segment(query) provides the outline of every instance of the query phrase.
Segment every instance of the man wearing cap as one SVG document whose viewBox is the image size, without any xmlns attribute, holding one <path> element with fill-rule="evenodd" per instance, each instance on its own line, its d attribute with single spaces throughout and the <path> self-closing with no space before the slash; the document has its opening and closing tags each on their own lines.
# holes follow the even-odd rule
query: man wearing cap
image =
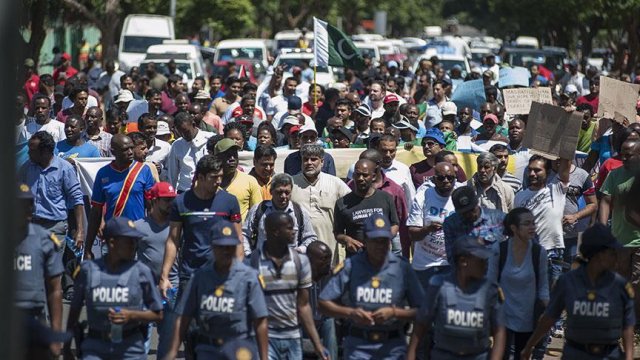
<svg viewBox="0 0 640 360">
<path fill-rule="evenodd" d="M 302 104 L 302 100 L 296 96 L 296 87 L 298 83 L 294 77 L 290 77 L 286 79 L 282 88 L 282 94 L 271 98 L 266 109 L 267 119 L 269 120 L 276 119 L 277 121 L 281 120 L 277 116 L 278 113 L 284 113 L 288 110 L 301 110 Z M 294 95 L 296 99 L 293 103 L 289 101 Z"/>
<path fill-rule="evenodd" d="M 214 154 L 223 164 L 223 175 L 220 187 L 236 197 L 239 205 L 243 222 L 250 208 L 258 204 L 263 200 L 260 186 L 254 177 L 238 170 L 238 151 L 240 149 L 233 139 L 225 138 L 217 143 L 214 148 Z"/>
<path fill-rule="evenodd" d="M 137 250 L 137 259 L 150 268 L 156 283 L 161 276 L 165 245 L 169 234 L 169 220 L 172 204 L 177 195 L 174 188 L 166 182 L 157 182 L 150 190 L 145 193 L 145 199 L 150 202 L 150 207 L 146 217 L 134 222 L 138 230 L 146 235 L 139 240 Z M 168 350 L 173 332 L 173 322 L 175 318 L 172 313 L 175 297 L 170 296 L 167 300 L 163 319 L 158 325 L 158 357 L 162 359 Z M 176 290 L 178 286 L 178 273 L 177 264 L 174 264 L 169 275 L 169 280 Z"/>
<path fill-rule="evenodd" d="M 436 80 L 433 84 L 433 97 L 427 103 L 426 116 L 425 121 L 425 125 L 428 129 L 436 126 L 441 122 L 442 118 L 442 109 L 447 101 L 449 101 L 445 94 L 445 83 L 441 80 Z"/>
<path fill-rule="evenodd" d="M 564 75 L 558 82 L 562 87 L 562 89 L 566 89 L 568 85 L 574 85 L 578 96 L 585 95 L 589 93 L 588 89 L 583 89 L 584 78 L 584 74 L 578 71 L 578 62 L 574 59 L 570 59 L 568 66 L 568 70 Z"/>
<path fill-rule="evenodd" d="M 633 310 L 635 293 L 631 284 L 614 271 L 616 260 L 615 251 L 623 247 L 605 225 L 597 224 L 584 231 L 580 250 L 583 260 L 581 265 L 560 277 L 545 312 L 522 352 L 522 359 L 528 359 L 536 343 L 540 341 L 562 315 L 566 312 L 565 344 L 563 350 L 563 358 L 570 359 L 633 359 L 634 345 L 634 328 L 636 321 Z M 622 339 L 622 350 L 620 346 L 620 339 Z"/>
<path fill-rule="evenodd" d="M 346 319 L 349 326 L 347 336 L 343 342 L 345 359 L 403 359 L 406 351 L 406 343 L 403 329 L 408 322 L 413 320 L 424 294 L 415 273 L 408 262 L 400 256 L 390 253 L 391 239 L 394 235 L 392 229 L 392 224 L 385 215 L 374 213 L 364 221 L 365 250 L 342 263 L 335 268 L 334 275 L 320 294 L 319 303 L 321 311 L 328 316 Z"/>
<path fill-rule="evenodd" d="M 98 148 L 101 157 L 111 157 L 111 140 L 113 135 L 101 129 L 103 122 L 103 111 L 98 107 L 89 107 L 84 116 L 86 127 L 81 137 L 87 142 Z"/>
<path fill-rule="evenodd" d="M 475 190 L 480 202 L 480 206 L 490 209 L 496 209 L 501 211 L 507 213 L 513 209 L 514 197 L 514 191 L 509 185 L 502 181 L 501 177 L 496 173 L 500 162 L 496 156 L 490 152 L 485 152 L 478 155 L 476 160 L 477 166 L 477 172 L 464 184 Z"/>
<path fill-rule="evenodd" d="M 288 98 L 287 103 L 287 109 L 284 111 L 280 111 L 274 115 L 271 121 L 275 128 L 280 130 L 284 127 L 285 121 L 288 117 L 295 116 L 300 119 L 304 119 L 304 121 L 299 120 L 298 123 L 300 125 L 307 124 L 305 123 L 314 121 L 308 116 L 303 114 L 301 110 L 302 106 L 302 101 L 297 95 L 293 95 Z"/>
<path fill-rule="evenodd" d="M 431 332 L 429 348 L 431 359 L 445 360 L 464 359 L 474 360 L 487 359 L 502 359 L 506 343 L 506 332 L 502 307 L 504 296 L 494 280 L 486 276 L 489 260 L 494 254 L 483 245 L 481 238 L 466 235 L 456 239 L 451 263 L 454 270 L 446 274 L 434 276 L 425 290 L 425 300 L 417 313 L 414 330 L 409 344 L 407 360 L 414 360 L 419 353 L 418 345 L 423 343 L 425 335 Z"/>
<path fill-rule="evenodd" d="M 455 212 L 444 219 L 443 227 L 445 240 L 445 248 L 448 262 L 452 264 L 453 256 L 453 248 L 457 238 L 464 236 L 471 236 L 481 239 L 486 248 L 491 249 L 496 244 L 504 239 L 503 228 L 503 221 L 505 214 L 498 210 L 481 207 L 479 201 L 478 197 L 473 189 L 467 186 L 463 186 L 454 190 L 451 196 Z M 494 274 L 489 274 L 489 276 L 494 276 Z"/>
<path fill-rule="evenodd" d="M 169 115 L 163 115 L 158 118 L 158 122 L 156 134 L 155 138 L 159 140 L 163 141 L 171 145 L 175 141 L 174 136 L 171 130 L 171 126 L 168 121 L 162 120 L 163 118 L 173 121 L 173 117 Z M 168 156 L 168 150 L 167 153 Z"/>
<path fill-rule="evenodd" d="M 413 164 L 409 167 L 412 181 L 415 187 L 418 188 L 424 183 L 428 181 L 434 174 L 434 168 L 436 164 L 435 158 L 437 154 L 445 148 L 445 141 L 442 132 L 436 128 L 432 128 L 426 131 L 425 136 L 421 139 L 421 143 L 425 159 Z"/>
<path fill-rule="evenodd" d="M 355 134 L 354 140 L 354 144 L 359 145 L 365 145 L 369 137 L 370 132 L 369 125 L 371 118 L 371 111 L 368 105 L 362 103 L 354 112 L 354 125 L 353 130 Z"/>
<path fill-rule="evenodd" d="M 21 241 L 16 247 L 14 253 L 15 290 L 14 305 L 28 317 L 46 323 L 45 306 L 47 306 L 53 331 L 62 331 L 62 295 L 61 276 L 64 271 L 62 260 L 62 254 L 59 250 L 63 244 L 63 239 L 32 222 L 34 207 L 34 197 L 29 186 L 23 183 L 18 186 L 18 218 L 17 233 Z M 61 343 L 50 345 L 52 352 L 56 355 L 60 353 Z"/>
<path fill-rule="evenodd" d="M 33 59 L 29 58 L 24 60 L 25 82 L 23 88 L 26 92 L 29 103 L 30 103 L 32 98 L 34 94 L 38 92 L 39 86 L 39 82 L 40 80 L 35 67 L 35 63 Z"/>
<path fill-rule="evenodd" d="M 223 174 L 223 163 L 213 155 L 205 155 L 196 165 L 194 186 L 185 192 L 177 196 L 171 207 L 169 235 L 166 240 L 163 264 L 159 284 L 165 298 L 168 293 L 168 289 L 175 288 L 169 278 L 176 259 L 178 259 L 179 283 L 178 288 L 182 290 L 195 271 L 200 268 L 210 259 L 211 253 L 209 234 L 212 225 L 224 219 L 233 222 L 237 234 L 241 231 L 240 222 L 241 218 L 238 202 L 235 197 L 224 190 L 219 188 Z M 242 256 L 242 248 L 238 247 L 238 254 Z M 176 257 L 179 250 L 180 256 Z"/>
<path fill-rule="evenodd" d="M 180 112 L 174 117 L 176 129 L 182 136 L 173 143 L 166 159 L 167 176 L 168 182 L 174 186 L 180 194 L 191 188 L 196 165 L 201 158 L 206 154 L 206 144 L 208 139 L 215 134 L 198 129 L 192 115 L 186 112 Z"/>
<path fill-rule="evenodd" d="M 208 110 L 211 103 L 211 99 L 210 95 L 207 91 L 203 90 L 198 90 L 193 99 L 192 104 L 199 104 L 202 108 L 203 113 L 202 121 L 215 129 L 215 131 L 210 131 L 217 133 L 222 133 L 223 127 L 222 122 L 220 116 L 217 115 Z"/>
<path fill-rule="evenodd" d="M 310 144 L 317 144 L 318 136 L 317 131 L 313 122 L 305 123 L 300 129 L 299 135 L 300 147 Z M 284 172 L 293 176 L 301 172 L 302 168 L 302 158 L 299 150 L 289 154 L 285 160 L 284 165 Z M 334 159 L 330 154 L 324 152 L 322 168 L 322 172 L 335 176 L 336 173 Z"/>
<path fill-rule="evenodd" d="M 240 243 L 234 224 L 223 219 L 212 226 L 209 236 L 213 260 L 194 273 L 189 281 L 176 307 L 178 316 L 168 358 L 176 358 L 182 339 L 186 338 L 191 320 L 194 320 L 196 331 L 194 342 L 197 359 L 222 359 L 224 348 L 236 341 L 244 340 L 247 344 L 246 354 L 260 352 L 260 359 L 266 359 L 268 351 L 267 308 L 262 290 L 264 282 L 258 276 L 258 272 L 234 257 L 236 248 Z M 251 335 L 255 332 L 256 339 Z"/>
<path fill-rule="evenodd" d="M 478 144 L 482 144 L 488 141 L 496 141 L 505 143 L 505 144 L 509 142 L 507 138 L 497 131 L 498 130 L 499 120 L 497 116 L 492 113 L 490 113 L 484 116 L 482 129 L 479 130 L 479 134 L 473 138 L 473 141 Z"/>
<path fill-rule="evenodd" d="M 383 100 L 383 104 L 384 112 L 381 117 L 385 120 L 385 124 L 387 127 L 392 125 L 399 120 L 399 115 L 398 110 L 400 105 L 399 96 L 392 93 L 386 95 Z"/>
<path fill-rule="evenodd" d="M 100 259 L 86 261 L 82 263 L 75 281 L 74 297 L 70 305 L 67 327 L 68 331 L 82 331 L 77 327 L 82 307 L 86 306 L 87 320 L 89 329 L 87 338 L 80 344 L 76 344 L 76 349 L 81 349 L 83 359 L 128 358 L 142 358 L 147 356 L 144 344 L 149 323 L 159 321 L 163 318 L 162 301 L 151 270 L 140 261 L 135 260 L 137 242 L 146 235 L 138 230 L 133 220 L 126 217 L 113 217 L 106 222 L 103 233 L 108 250 L 106 255 Z M 65 352 L 70 352 L 70 342 L 65 345 Z"/>
<path fill-rule="evenodd" d="M 340 149 L 349 148 L 352 142 L 353 138 L 353 134 L 350 130 L 345 127 L 339 127 L 341 128 L 336 128 L 332 131 L 331 135 L 331 139 L 334 149 Z"/>
<path fill-rule="evenodd" d="M 392 126 L 400 131 L 400 136 L 401 140 L 400 144 L 402 145 L 406 143 L 410 143 L 414 145 L 419 145 L 421 140 L 416 138 L 419 129 L 412 125 L 404 115 L 400 115 L 400 120 L 392 125 Z"/>
<path fill-rule="evenodd" d="M 61 61 L 62 61 L 60 65 L 54 69 L 52 76 L 56 85 L 65 85 L 66 81 L 73 76 L 78 73 L 78 70 L 74 68 L 71 64 L 71 56 L 66 52 L 61 55 Z"/>
<path fill-rule="evenodd" d="M 126 113 L 127 116 L 126 121 L 127 129 L 130 131 L 136 131 L 137 123 L 139 119 L 142 114 L 148 113 L 148 104 L 146 100 L 135 100 L 133 94 L 130 90 L 124 89 L 120 90 L 115 101 L 115 106 L 119 109 L 122 114 Z M 136 127 L 131 128 L 132 125 Z"/>
<path fill-rule="evenodd" d="M 155 182 L 149 165 L 133 160 L 133 141 L 125 135 L 117 134 L 112 137 L 111 151 L 115 159 L 109 164 L 99 169 L 94 181 L 91 197 L 91 211 L 88 217 L 87 237 L 85 247 L 85 258 L 93 259 L 92 247 L 103 220 L 107 221 L 114 217 L 125 216 L 134 221 L 144 217 L 145 213 L 144 198 L 144 192 L 152 188 Z"/>
</svg>

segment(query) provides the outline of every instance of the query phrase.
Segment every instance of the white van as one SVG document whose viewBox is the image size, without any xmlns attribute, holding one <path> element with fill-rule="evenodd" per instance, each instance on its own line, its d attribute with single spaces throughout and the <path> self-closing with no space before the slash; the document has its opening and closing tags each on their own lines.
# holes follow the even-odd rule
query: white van
<svg viewBox="0 0 640 360">
<path fill-rule="evenodd" d="M 205 64 L 199 47 L 188 43 L 188 40 L 165 40 L 162 44 L 150 46 L 147 50 L 146 57 L 140 64 L 142 74 L 146 68 L 146 66 L 149 62 L 154 62 L 158 72 L 163 73 L 167 72 L 167 63 L 171 60 L 176 61 L 177 69 L 185 75 L 186 79 L 186 84 L 190 90 L 193 82 L 197 76 L 206 76 Z"/>
<path fill-rule="evenodd" d="M 171 40 L 175 39 L 174 23 L 171 17 L 158 15 L 138 14 L 127 15 L 125 19 L 121 34 L 118 52 L 119 69 L 127 70 L 134 66 L 138 66 L 145 57 L 148 47 L 152 45 L 160 44 L 165 40 Z"/>
<path fill-rule="evenodd" d="M 297 48 L 298 40 L 302 34 L 302 30 L 287 30 L 281 31 L 275 34 L 274 39 L 275 44 L 274 47 L 274 56 L 280 54 L 282 49 L 290 49 Z M 313 31 L 307 31 L 305 34 L 305 38 L 309 44 L 309 48 L 313 48 L 312 47 L 314 36 Z"/>
<path fill-rule="evenodd" d="M 377 44 L 372 42 L 367 42 L 353 41 L 354 45 L 359 49 L 362 56 L 366 55 L 370 57 L 374 66 L 378 66 L 382 59 L 381 53 L 379 48 Z"/>
<path fill-rule="evenodd" d="M 214 64 L 223 61 L 233 61 L 237 59 L 248 60 L 252 62 L 256 68 L 257 72 L 261 73 L 265 71 L 268 66 L 268 62 L 267 60 L 269 53 L 267 42 L 263 39 L 228 39 L 219 42 L 216 47 L 216 53 L 214 59 Z"/>
</svg>

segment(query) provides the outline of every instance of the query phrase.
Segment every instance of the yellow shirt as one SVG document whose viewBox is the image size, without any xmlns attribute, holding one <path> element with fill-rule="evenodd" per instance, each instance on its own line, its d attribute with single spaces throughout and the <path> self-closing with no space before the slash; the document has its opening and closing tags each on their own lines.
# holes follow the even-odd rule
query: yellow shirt
<svg viewBox="0 0 640 360">
<path fill-rule="evenodd" d="M 253 206 L 258 204 L 263 200 L 262 195 L 262 190 L 256 179 L 254 177 L 239 171 L 237 171 L 235 176 L 225 190 L 236 197 L 239 204 L 242 221 L 244 221 L 248 211 Z"/>
</svg>

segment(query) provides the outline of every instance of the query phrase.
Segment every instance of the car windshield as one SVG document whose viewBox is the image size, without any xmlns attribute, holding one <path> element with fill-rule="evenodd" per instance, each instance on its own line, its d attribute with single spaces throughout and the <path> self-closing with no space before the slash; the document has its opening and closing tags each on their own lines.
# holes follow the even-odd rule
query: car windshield
<svg viewBox="0 0 640 360">
<path fill-rule="evenodd" d="M 248 59 L 262 61 L 263 57 L 262 48 L 244 48 L 228 48 L 218 49 L 219 54 L 218 59 L 220 61 L 231 61 L 235 59 Z"/>
<path fill-rule="evenodd" d="M 153 37 L 133 36 L 124 36 L 123 52 L 136 53 L 146 53 L 149 46 L 155 45 L 162 44 L 164 38 Z"/>
<path fill-rule="evenodd" d="M 277 65 L 281 64 L 283 63 L 287 65 L 286 70 L 286 71 L 290 71 L 294 67 L 298 67 L 302 68 L 302 65 L 306 63 L 308 66 L 310 63 L 311 59 L 289 58 L 280 58 Z M 328 73 L 329 71 L 327 67 L 323 66 L 318 66 L 317 68 L 317 72 Z"/>
<path fill-rule="evenodd" d="M 188 79 L 192 79 L 194 78 L 190 63 L 176 62 L 177 69 L 181 72 L 186 74 Z M 155 62 L 156 69 L 157 73 L 163 74 L 167 75 L 168 73 L 167 63 L 163 63 Z M 140 66 L 140 71 L 143 75 L 146 72 L 146 68 L 148 63 L 142 63 Z"/>
</svg>

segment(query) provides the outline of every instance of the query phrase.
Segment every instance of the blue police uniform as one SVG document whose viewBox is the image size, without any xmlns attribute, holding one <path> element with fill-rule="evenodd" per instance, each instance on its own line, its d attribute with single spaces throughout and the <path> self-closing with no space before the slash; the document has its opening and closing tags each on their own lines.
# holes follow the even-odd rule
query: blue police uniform
<svg viewBox="0 0 640 360">
<path fill-rule="evenodd" d="M 234 260 L 228 274 L 221 274 L 216 271 L 214 261 L 197 270 L 189 281 L 176 307 L 176 313 L 182 316 L 192 317 L 196 325 L 195 350 L 198 359 L 220 359 L 223 355 L 223 348 L 225 344 L 241 339 L 249 341 L 254 347 L 251 352 L 255 352 L 255 345 L 251 337 L 253 320 L 267 317 L 268 313 L 266 303 L 257 271 L 238 260 Z M 212 229 L 212 245 L 229 246 L 235 246 L 240 243 L 233 224 L 225 220 L 219 220 Z"/>
<path fill-rule="evenodd" d="M 25 311 L 39 319 L 44 320 L 44 308 L 46 304 L 46 295 L 45 279 L 61 275 L 64 271 L 60 249 L 62 244 L 55 234 L 49 232 L 41 226 L 34 224 L 28 224 L 26 236 L 15 249 L 14 258 L 14 268 L 16 279 L 15 305 Z"/>
<path fill-rule="evenodd" d="M 133 260 L 122 264 L 116 271 L 111 271 L 107 268 L 105 260 L 103 258 L 84 262 L 75 281 L 74 297 L 71 304 L 71 308 L 79 308 L 86 304 L 89 332 L 81 346 L 83 359 L 147 359 L 144 345 L 147 328 L 147 324 L 132 322 L 124 324 L 122 334 L 123 340 L 119 343 L 112 343 L 110 339 L 111 322 L 108 318 L 109 308 L 114 309 L 118 307 L 122 309 L 159 311 L 163 309 L 161 297 L 149 267 L 138 261 Z M 144 235 L 135 229 L 134 222 L 123 217 L 108 220 L 104 233 L 113 236 L 125 236 L 139 238 Z"/>
<path fill-rule="evenodd" d="M 345 260 L 343 268 L 339 265 L 335 274 L 320 294 L 320 300 L 329 301 L 341 301 L 343 305 L 372 312 L 383 307 L 395 307 L 402 308 L 406 306 L 417 308 L 423 297 L 423 291 L 415 273 L 408 262 L 403 258 L 390 252 L 385 262 L 381 268 L 377 269 L 372 266 L 368 260 L 366 252 L 357 254 Z M 404 359 L 406 352 L 406 343 L 404 330 L 405 322 L 395 319 L 391 319 L 385 323 L 365 327 L 349 322 L 349 331 L 343 342 L 345 359 Z M 391 238 L 389 221 L 377 213 L 365 221 L 365 233 L 368 238 L 375 237 L 377 231 L 386 233 L 384 237 Z"/>
<path fill-rule="evenodd" d="M 417 316 L 417 321 L 426 324 L 433 324 L 433 345 L 431 351 L 431 359 L 448 359 L 483 360 L 488 357 L 490 346 L 490 337 L 494 328 L 503 325 L 504 321 L 501 309 L 501 293 L 496 283 L 486 278 L 473 282 L 466 292 L 459 287 L 454 273 L 433 276 L 426 290 L 425 300 Z M 467 251 L 472 255 L 486 259 L 493 255 L 492 251 L 478 243 L 468 246 L 468 241 L 464 239 L 457 239 L 454 247 L 457 255 Z"/>
<path fill-rule="evenodd" d="M 546 311 L 547 316 L 558 319 L 564 309 L 567 313 L 565 334 L 566 342 L 563 353 L 563 359 L 616 359 L 622 357 L 618 341 L 622 336 L 623 328 L 635 325 L 635 319 L 633 297 L 633 290 L 623 277 L 613 272 L 608 271 L 597 280 L 596 284 L 592 285 L 587 275 L 585 265 L 562 275 L 552 293 L 551 299 Z"/>
</svg>

